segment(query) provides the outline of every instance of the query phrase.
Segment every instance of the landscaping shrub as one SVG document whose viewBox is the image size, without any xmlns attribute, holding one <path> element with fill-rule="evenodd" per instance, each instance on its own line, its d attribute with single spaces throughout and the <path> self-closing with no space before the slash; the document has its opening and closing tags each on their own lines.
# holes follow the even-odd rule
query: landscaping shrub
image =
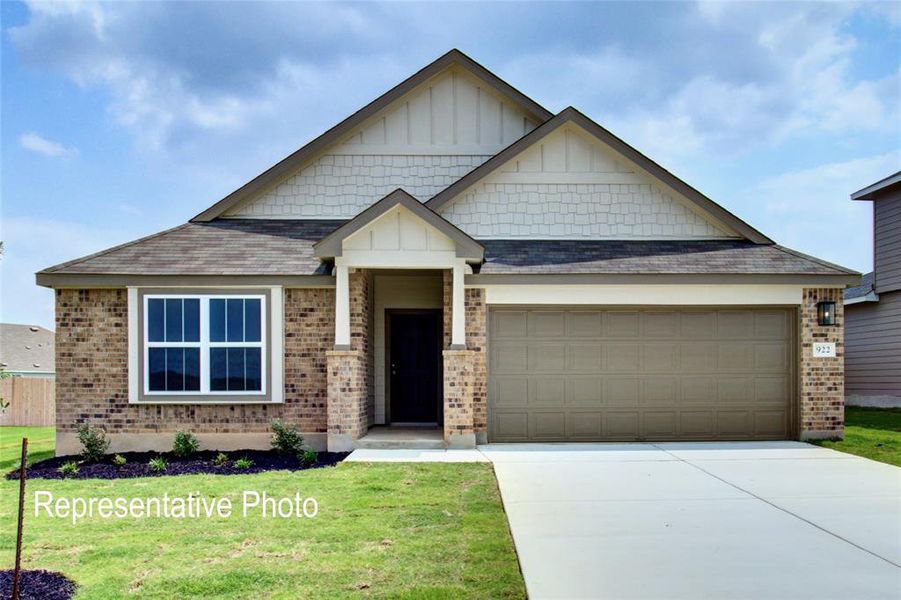
<svg viewBox="0 0 901 600">
<path fill-rule="evenodd" d="M 164 457 L 160 456 L 154 458 L 149 461 L 149 467 L 152 472 L 157 473 L 161 473 L 166 471 L 168 465 Z"/>
<path fill-rule="evenodd" d="M 118 466 L 122 466 L 126 464 L 127 463 L 127 459 L 123 456 L 121 454 L 117 454 L 114 456 L 112 461 L 114 465 Z"/>
<path fill-rule="evenodd" d="M 274 449 L 283 454 L 290 455 L 299 456 L 303 449 L 303 437 L 298 431 L 296 426 L 286 426 L 280 420 L 275 420 L 270 424 L 273 431 L 273 436 L 271 444 Z"/>
<path fill-rule="evenodd" d="M 213 462 L 217 466 L 223 466 L 228 463 L 229 459 L 228 455 L 224 453 L 220 452 L 215 458 Z"/>
<path fill-rule="evenodd" d="M 86 462 L 97 462 L 101 461 L 111 443 L 102 427 L 94 427 L 84 424 L 77 428 L 78 439 L 82 446 L 82 451 L 81 455 Z"/>
<path fill-rule="evenodd" d="M 302 463 L 308 465 L 312 465 L 316 463 L 318 455 L 316 451 L 307 449 L 309 450 L 303 450 L 299 457 Z"/>
<path fill-rule="evenodd" d="M 245 470 L 252 468 L 254 466 L 254 462 L 250 459 L 246 457 L 243 457 L 235 461 L 234 465 L 236 469 Z"/>
<path fill-rule="evenodd" d="M 63 464 L 58 470 L 62 474 L 66 476 L 71 476 L 76 475 L 79 471 L 79 467 L 77 462 L 73 461 L 70 461 Z"/>
<path fill-rule="evenodd" d="M 185 431 L 177 431 L 173 443 L 173 455 L 180 457 L 187 457 L 196 453 L 199 449 L 199 443 L 196 437 L 191 432 Z"/>
</svg>

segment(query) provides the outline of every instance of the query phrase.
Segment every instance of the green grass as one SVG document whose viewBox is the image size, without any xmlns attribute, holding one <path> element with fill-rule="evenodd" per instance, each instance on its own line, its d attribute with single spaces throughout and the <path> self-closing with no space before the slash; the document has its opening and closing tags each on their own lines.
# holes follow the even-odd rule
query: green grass
<svg viewBox="0 0 901 600">
<path fill-rule="evenodd" d="M 55 427 L 25 427 L 3 426 L 0 429 L 0 473 L 4 474 L 18 466 L 21 454 L 21 439 L 26 436 L 29 441 L 28 464 L 54 456 L 55 443 Z"/>
<path fill-rule="evenodd" d="M 901 409 L 888 409 L 853 407 L 847 407 L 845 411 L 845 430 L 844 439 L 839 441 L 825 440 L 815 442 L 819 445 L 836 450 L 868 458 L 901 467 Z"/>
<path fill-rule="evenodd" d="M 119 480 L 28 481 L 24 543 L 24 567 L 61 571 L 79 583 L 78 599 L 135 597 L 158 598 L 202 596 L 206 598 L 326 598 L 354 597 L 399 598 L 524 598 L 525 591 L 493 472 L 488 464 L 375 464 L 345 463 L 333 468 L 294 473 L 282 471 L 251 475 L 223 476 L 206 475 Z M 86 519 L 74 525 L 69 521 L 33 515 L 33 492 L 43 489 L 59 496 L 123 497 L 127 498 L 198 493 L 206 497 L 230 497 L 236 510 L 229 519 Z M 264 519 L 257 514 L 241 517 L 241 495 L 244 490 L 266 491 L 269 495 L 316 497 L 320 514 L 314 519 Z M 0 481 L 0 569 L 12 566 L 17 482 Z M 1 429 L 0 463 L 8 468 L 19 459 L 10 427 Z M 27 435 L 45 444 L 53 437 L 31 429 Z"/>
</svg>

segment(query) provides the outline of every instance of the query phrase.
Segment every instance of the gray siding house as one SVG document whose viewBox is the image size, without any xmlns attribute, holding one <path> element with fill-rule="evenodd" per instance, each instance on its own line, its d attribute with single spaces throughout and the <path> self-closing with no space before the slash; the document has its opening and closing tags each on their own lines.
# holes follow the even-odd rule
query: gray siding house
<svg viewBox="0 0 901 600">
<path fill-rule="evenodd" d="M 846 378 L 845 389 L 847 402 L 852 405 L 901 407 L 901 171 L 850 195 L 853 200 L 873 202 L 874 246 L 874 271 L 864 275 L 861 285 L 846 289 L 844 296 L 846 311 Z"/>
</svg>

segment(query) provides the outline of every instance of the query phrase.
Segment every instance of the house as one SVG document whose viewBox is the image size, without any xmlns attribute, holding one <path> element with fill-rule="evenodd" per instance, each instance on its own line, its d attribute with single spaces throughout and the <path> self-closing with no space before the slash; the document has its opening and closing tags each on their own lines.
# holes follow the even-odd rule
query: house
<svg viewBox="0 0 901 600">
<path fill-rule="evenodd" d="M 901 170 L 851 195 L 852 200 L 873 202 L 874 244 L 874 271 L 863 276 L 862 284 L 845 290 L 844 301 L 846 308 L 846 369 L 845 386 L 846 402 L 852 405 L 901 407 Z"/>
<path fill-rule="evenodd" d="M 112 435 L 113 449 L 169 447 L 174 430 L 190 429 L 210 448 L 267 447 L 269 422 L 275 418 L 298 425 L 311 446 L 343 451 L 362 445 L 374 426 L 421 426 L 451 448 L 489 441 L 740 440 L 840 437 L 843 432 L 843 288 L 861 281 L 855 272 L 781 246 L 572 107 L 553 114 L 462 53 L 452 50 L 181 226 L 41 271 L 36 281 L 56 291 L 59 451 L 73 451 L 73 432 L 80 422 L 101 422 Z"/>
<path fill-rule="evenodd" d="M 55 357 L 54 348 L 54 332 L 39 326 L 18 324 L 0 323 L 0 370 L 4 371 L 15 377 L 43 377 L 53 378 L 55 373 L 54 364 Z"/>
</svg>

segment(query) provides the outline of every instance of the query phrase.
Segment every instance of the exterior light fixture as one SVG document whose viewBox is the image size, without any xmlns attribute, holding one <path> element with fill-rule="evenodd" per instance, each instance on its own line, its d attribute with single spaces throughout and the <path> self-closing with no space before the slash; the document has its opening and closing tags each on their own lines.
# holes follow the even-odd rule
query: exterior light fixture
<svg viewBox="0 0 901 600">
<path fill-rule="evenodd" d="M 817 304 L 817 310 L 818 324 L 821 326 L 835 326 L 835 311 L 836 303 L 833 301 L 824 301 Z"/>
</svg>

